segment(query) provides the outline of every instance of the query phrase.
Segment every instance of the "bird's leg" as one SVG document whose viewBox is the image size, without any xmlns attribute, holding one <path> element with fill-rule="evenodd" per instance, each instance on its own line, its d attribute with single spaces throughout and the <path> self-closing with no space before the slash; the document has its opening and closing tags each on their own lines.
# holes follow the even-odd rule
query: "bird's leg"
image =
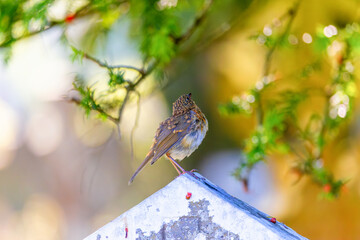
<svg viewBox="0 0 360 240">
<path fill-rule="evenodd" d="M 193 173 L 198 170 L 194 169 L 190 171 L 187 171 L 182 168 L 170 155 L 168 152 L 166 155 L 170 161 L 177 171 L 179 175 L 186 173 L 190 174 L 192 176 L 198 180 L 205 180 L 202 178 L 200 178 Z M 179 169 L 182 171 L 181 173 L 179 170 Z"/>
<path fill-rule="evenodd" d="M 170 160 L 171 163 L 174 167 L 180 176 L 182 173 L 181 172 L 174 163 L 174 162 Z"/>
<path fill-rule="evenodd" d="M 180 175 L 185 172 L 186 172 L 175 160 L 171 157 L 169 153 L 166 154 L 167 157 L 170 161 L 178 173 Z"/>
</svg>

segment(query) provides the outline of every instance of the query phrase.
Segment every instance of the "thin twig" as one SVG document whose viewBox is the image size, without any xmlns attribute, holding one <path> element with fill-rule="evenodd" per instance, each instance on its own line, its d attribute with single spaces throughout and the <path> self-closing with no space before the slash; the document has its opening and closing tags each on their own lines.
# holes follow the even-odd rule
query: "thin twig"
<svg viewBox="0 0 360 240">
<path fill-rule="evenodd" d="M 201 14 L 195 19 L 193 25 L 182 35 L 174 39 L 175 44 L 179 45 L 183 42 L 189 39 L 204 20 L 205 19 L 209 9 L 213 2 L 214 1 L 210 0 L 206 5 L 203 10 Z"/>
<path fill-rule="evenodd" d="M 14 42 L 18 41 L 22 39 L 25 39 L 49 30 L 57 26 L 59 26 L 63 25 L 67 23 L 67 19 L 65 17 L 65 19 L 54 21 L 49 22 L 47 25 L 40 29 L 35 31 L 29 32 L 19 37 L 15 38 L 11 38 L 1 44 L 0 43 L 0 48 L 3 48 L 8 47 Z M 91 14 L 96 13 L 96 9 L 90 9 L 92 2 L 93 1 L 89 1 L 86 4 L 78 9 L 73 13 L 69 14 L 74 19 L 90 15 Z M 117 3 L 118 5 L 128 2 L 128 0 L 120 0 Z"/>
<path fill-rule="evenodd" d="M 181 45 L 193 35 L 195 31 L 201 24 L 204 20 L 209 9 L 213 2 L 212 0 L 209 0 L 204 9 L 200 15 L 195 19 L 193 25 L 182 35 L 176 38 L 174 38 L 175 45 Z M 154 61 L 147 69 L 145 72 L 143 69 L 143 73 L 140 77 L 134 84 L 133 86 L 134 88 L 142 82 L 159 64 L 157 61 Z"/>
<path fill-rule="evenodd" d="M 137 72 L 141 75 L 145 74 L 143 73 L 145 72 L 141 69 L 133 66 L 127 65 L 110 65 L 105 62 L 102 61 L 86 53 L 84 53 L 83 57 L 97 64 L 101 67 L 103 67 L 109 69 L 127 69 L 132 70 Z"/>
<path fill-rule="evenodd" d="M 140 100 L 141 96 L 139 92 L 135 91 L 138 97 L 137 106 L 136 114 L 135 118 L 134 125 L 131 131 L 130 138 L 131 155 L 131 157 L 134 161 L 134 135 L 135 131 L 138 126 L 139 119 L 140 115 Z"/>
<path fill-rule="evenodd" d="M 120 120 L 117 118 L 112 117 L 112 116 L 107 113 L 102 109 L 101 108 L 98 108 L 94 109 L 94 110 L 101 114 L 105 115 L 107 119 L 111 120 L 113 123 L 118 124 L 119 124 Z"/>
<path fill-rule="evenodd" d="M 289 16 L 289 19 L 284 31 L 274 44 L 269 50 L 266 55 L 265 59 L 265 63 L 263 69 L 263 75 L 264 77 L 269 75 L 271 62 L 273 54 L 275 50 L 281 42 L 283 42 L 286 36 L 289 32 L 290 30 L 298 10 L 300 2 L 300 0 L 295 3 L 294 7 L 293 7 L 286 12 L 280 19 L 284 19 L 287 16 Z"/>
<path fill-rule="evenodd" d="M 117 124 L 119 123 L 119 119 L 112 116 L 107 113 L 101 108 L 92 108 L 92 110 L 97 111 L 99 113 L 104 115 L 108 119 L 114 123 Z M 74 97 L 64 96 L 64 99 L 70 102 L 72 102 L 78 105 L 82 104 L 81 103 L 81 99 L 80 99 L 76 97 Z M 94 98 L 93 101 L 95 102 Z"/>
<path fill-rule="evenodd" d="M 138 68 L 133 66 L 125 65 L 110 65 L 105 62 L 98 59 L 86 53 L 82 52 L 83 57 L 95 63 L 101 67 L 105 68 L 109 70 L 114 69 L 123 69 L 135 71 L 139 74 L 133 81 L 125 80 L 127 84 L 124 88 L 126 89 L 126 94 L 122 103 L 119 107 L 118 113 L 118 117 L 115 118 L 106 113 L 103 109 L 93 109 L 106 116 L 117 125 L 118 129 L 119 136 L 120 138 L 120 132 L 119 127 L 125 107 L 129 99 L 131 92 L 137 92 L 140 102 L 140 95 L 137 91 L 137 86 L 147 78 L 159 65 L 159 61 L 155 60 L 149 63 L 145 63 L 147 67 Z M 192 36 L 196 29 L 200 26 L 204 19 L 208 10 L 212 4 L 212 0 L 208 1 L 201 14 L 195 19 L 193 24 L 184 34 L 177 38 L 174 38 L 175 45 L 181 45 L 188 39 Z M 134 128 L 136 128 L 137 123 L 136 121 Z M 137 111 L 137 117 L 139 114 Z"/>
<path fill-rule="evenodd" d="M 283 42 L 290 30 L 294 20 L 299 7 L 300 1 L 302 0 L 300 0 L 295 3 L 296 4 L 280 17 L 281 21 L 282 20 L 289 16 L 289 19 L 284 31 L 267 52 L 265 56 L 265 60 L 262 73 L 262 78 L 263 78 L 267 77 L 270 73 L 270 71 L 272 60 L 273 55 L 276 49 L 279 45 L 282 41 Z M 262 103 L 261 99 L 261 95 L 259 92 L 257 101 L 258 107 L 256 108 L 258 123 L 259 121 L 259 125 L 262 125 L 263 120 L 264 116 Z"/>
<path fill-rule="evenodd" d="M 57 21 L 53 21 L 49 22 L 49 24 L 38 30 L 27 33 L 21 36 L 16 38 L 12 38 L 7 41 L 3 42 L 5 43 L 0 44 L 0 48 L 4 47 L 8 47 L 10 45 L 14 42 L 31 37 L 40 33 L 45 32 L 51 29 L 56 26 L 62 25 L 66 23 L 66 21 L 64 18 L 63 20 Z M 74 18 L 82 17 L 87 15 L 93 13 L 92 11 L 87 11 L 90 6 L 90 2 L 80 8 L 75 12 L 72 14 Z"/>
<path fill-rule="evenodd" d="M 142 69 L 143 73 L 138 80 L 134 83 L 132 87 L 135 89 L 135 87 L 141 83 L 144 79 L 146 79 L 147 76 L 151 74 L 153 70 L 157 67 L 159 63 L 157 62 L 155 62 L 151 64 L 146 70 L 143 70 Z"/>
<path fill-rule="evenodd" d="M 125 104 L 126 105 L 130 95 L 131 91 L 132 90 L 127 89 L 126 94 L 122 103 L 119 109 L 118 114 L 118 125 L 121 121 L 123 112 L 125 108 Z"/>
</svg>

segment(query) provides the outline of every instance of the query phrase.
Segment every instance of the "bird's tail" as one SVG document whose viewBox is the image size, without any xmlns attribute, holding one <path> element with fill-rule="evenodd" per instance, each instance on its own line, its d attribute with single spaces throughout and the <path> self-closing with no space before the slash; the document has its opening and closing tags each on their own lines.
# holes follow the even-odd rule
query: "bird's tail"
<svg viewBox="0 0 360 240">
<path fill-rule="evenodd" d="M 150 151 L 147 155 L 144 160 L 141 164 L 137 169 L 131 178 L 128 183 L 130 185 L 133 181 L 134 179 L 138 174 L 145 166 L 153 157 L 154 156 L 154 152 L 152 151 Z"/>
</svg>

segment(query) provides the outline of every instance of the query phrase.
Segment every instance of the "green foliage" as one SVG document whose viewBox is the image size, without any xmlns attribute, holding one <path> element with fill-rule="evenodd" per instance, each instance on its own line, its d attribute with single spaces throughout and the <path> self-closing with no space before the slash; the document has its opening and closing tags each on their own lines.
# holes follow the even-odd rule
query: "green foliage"
<svg viewBox="0 0 360 240">
<path fill-rule="evenodd" d="M 255 99 L 254 95 L 250 94 L 245 94 L 240 97 L 236 96 L 234 96 L 231 102 L 228 102 L 224 104 L 220 104 L 218 108 L 219 108 L 219 112 L 223 115 L 230 116 L 234 114 L 240 114 L 238 113 L 250 115 L 253 109 L 253 106 L 252 106 L 255 100 Z"/>
<path fill-rule="evenodd" d="M 289 15 L 288 24 L 278 24 L 266 25 L 263 30 L 250 38 L 268 49 L 265 59 L 266 70 L 262 79 L 256 83 L 254 88 L 250 90 L 254 97 L 254 101 L 250 103 L 246 101 L 246 97 L 233 97 L 233 100 L 219 106 L 219 112 L 224 115 L 249 114 L 256 113 L 258 124 L 251 135 L 245 141 L 244 153 L 246 157 L 232 174 L 238 179 L 247 183 L 249 172 L 258 162 L 263 161 L 275 152 L 285 154 L 295 155 L 298 159 L 298 165 L 294 168 L 299 175 L 309 175 L 313 181 L 324 189 L 320 196 L 330 199 L 337 197 L 345 184 L 345 180 L 336 180 L 331 172 L 324 168 L 322 157 L 325 146 L 336 137 L 339 128 L 351 118 L 354 106 L 354 100 L 357 95 L 357 88 L 355 83 L 354 66 L 353 60 L 358 58 L 360 47 L 360 29 L 358 23 L 351 23 L 342 28 L 337 28 L 332 25 L 319 27 L 313 37 L 313 42 L 310 46 L 316 58 L 292 77 L 302 81 L 310 78 L 315 72 L 323 71 L 321 63 L 330 59 L 333 63 L 329 80 L 323 89 L 315 91 L 298 86 L 296 90 L 292 89 L 276 91 L 277 81 L 269 81 L 269 68 L 275 49 L 289 46 L 290 36 L 296 36 L 289 33 L 293 15 Z M 323 114 L 313 113 L 304 129 L 299 126 L 297 107 L 309 97 L 317 96 L 320 91 L 325 101 Z M 298 154 L 295 150 L 291 150 L 289 142 L 296 141 L 305 154 Z M 247 96 L 246 92 L 241 96 Z M 272 86 L 271 91 L 268 86 Z"/>
<path fill-rule="evenodd" d="M 296 171 L 299 171 L 300 174 L 305 174 L 310 175 L 315 183 L 322 187 L 322 191 L 320 195 L 322 198 L 331 199 L 338 197 L 347 181 L 341 180 L 336 180 L 332 174 L 327 170 L 323 166 L 323 159 L 308 159 L 304 161 L 299 161 L 299 165 L 296 167 Z"/>
<path fill-rule="evenodd" d="M 321 62 L 318 60 L 317 60 L 312 63 L 308 64 L 301 70 L 299 74 L 299 78 L 309 78 L 313 73 L 321 70 Z"/>
<path fill-rule="evenodd" d="M 120 4 L 127 1 L 119 0 L 92 0 L 91 2 L 91 6 L 92 8 L 97 10 L 102 13 L 107 13 L 113 9 L 116 8 L 118 8 L 119 4 Z"/>
<path fill-rule="evenodd" d="M 124 75 L 125 73 L 124 71 L 116 72 L 115 72 L 111 69 L 110 68 L 108 72 L 109 74 L 109 79 L 108 84 L 111 89 L 115 89 L 115 88 L 120 86 L 125 83 Z"/>
<path fill-rule="evenodd" d="M 42 0 L 33 2 L 25 0 L 2 0 L 0 3 L 0 46 L 8 46 L 19 38 L 25 36 L 33 31 L 43 29 L 49 24 L 47 12 L 49 7 L 53 2 L 55 0 Z"/>
<path fill-rule="evenodd" d="M 79 102 L 79 104 L 85 111 L 85 115 L 88 116 L 92 110 L 96 110 L 101 108 L 100 107 L 96 102 L 94 97 L 95 91 L 96 90 L 92 90 L 90 87 L 86 87 L 82 80 L 78 79 L 73 82 L 73 88 L 80 94 L 81 98 Z"/>
<path fill-rule="evenodd" d="M 71 47 L 72 53 L 70 57 L 72 62 L 79 61 L 77 62 L 82 63 L 82 61 L 84 57 L 84 52 L 72 46 Z"/>
<path fill-rule="evenodd" d="M 35 22 L 37 22 L 42 26 L 43 26 L 48 23 L 47 22 L 47 10 L 50 4 L 51 4 L 55 1 L 53 0 L 41 0 L 43 1 L 36 2 L 34 5 L 24 8 L 27 9 L 23 14 L 22 19 L 26 25 L 27 29 L 30 30 L 31 28 L 31 24 Z"/>
<path fill-rule="evenodd" d="M 133 22 L 132 35 L 140 40 L 140 50 L 142 53 L 145 60 L 155 59 L 161 65 L 168 63 L 175 55 L 178 49 L 178 42 L 181 38 L 182 33 L 186 35 L 186 32 L 190 27 L 199 11 L 201 6 L 204 6 L 205 1 L 201 0 L 191 1 L 179 1 L 176 7 L 166 6 L 162 6 L 158 0 L 137 0 L 131 2 L 132 7 L 131 12 L 134 19 Z"/>
<path fill-rule="evenodd" d="M 165 63 L 169 62 L 175 53 L 173 37 L 179 33 L 179 27 L 172 13 L 174 9 L 163 9 L 161 12 L 157 7 L 157 0 L 141 0 L 139 1 L 132 1 L 132 8 L 131 10 L 133 15 L 136 19 L 135 23 L 137 27 L 134 27 L 135 35 L 140 38 L 140 50 L 143 54 L 144 59 L 148 60 L 149 59 L 154 58 L 160 62 Z"/>
<path fill-rule="evenodd" d="M 353 51 L 355 54 L 359 54 L 360 50 L 360 37 L 359 26 L 357 25 L 351 27 L 349 26 L 346 27 L 346 33 L 344 33 L 349 35 L 346 38 L 346 40 L 349 46 Z M 356 29 L 358 30 L 355 30 Z"/>
<path fill-rule="evenodd" d="M 248 116 L 256 115 L 257 125 L 246 141 L 244 151 L 246 158 L 234 172 L 236 178 L 246 181 L 250 170 L 258 163 L 271 157 L 273 153 L 292 155 L 296 155 L 289 144 L 293 141 L 298 142 L 306 154 L 298 157 L 297 171 L 310 176 L 314 182 L 324 188 L 323 196 L 327 198 L 337 197 L 345 181 L 335 179 L 330 171 L 326 170 L 322 163 L 324 149 L 329 142 L 333 141 L 341 127 L 351 119 L 354 108 L 354 100 L 357 95 L 357 89 L 354 63 L 360 54 L 360 28 L 358 23 L 349 23 L 341 28 L 332 25 L 319 27 L 312 35 L 312 42 L 300 43 L 302 33 L 290 30 L 297 11 L 297 4 L 282 16 L 266 25 L 251 38 L 266 50 L 262 77 L 256 82 L 253 88 L 223 104 L 219 105 L 219 112 L 225 116 L 243 114 Z M 138 93 L 137 86 L 151 73 L 160 80 L 166 78 L 165 68 L 183 49 L 204 39 L 198 38 L 200 32 L 211 40 L 218 33 L 211 35 L 214 26 L 226 26 L 230 21 L 223 25 L 218 23 L 218 15 L 237 15 L 236 10 L 249 7 L 251 0 L 241 1 L 226 0 L 214 2 L 212 13 L 217 17 L 209 20 L 213 24 L 198 31 L 208 10 L 207 5 L 213 1 L 201 0 L 184 0 L 176 2 L 176 6 L 157 0 L 94 0 L 85 2 L 83 6 L 73 9 L 70 4 L 63 19 L 53 19 L 49 14 L 49 9 L 54 5 L 55 0 L 0 0 L 0 47 L 10 47 L 14 42 L 55 26 L 63 28 L 63 41 L 69 45 L 65 31 L 75 18 L 90 16 L 94 21 L 80 44 L 82 50 L 72 47 L 71 60 L 82 62 L 86 59 L 107 70 L 108 75 L 104 80 L 108 85 L 101 91 L 96 91 L 94 86 L 90 87 L 82 80 L 76 79 L 73 84 L 74 89 L 79 92 L 81 98 L 73 100 L 84 109 L 87 116 L 94 110 L 100 118 L 112 120 L 115 124 L 119 124 L 122 111 L 131 94 Z M 129 66 L 113 66 L 90 55 L 86 52 L 110 31 L 114 23 L 120 20 L 124 14 L 130 23 L 130 35 L 138 44 L 143 60 L 141 69 Z M 293 75 L 284 79 L 292 82 L 295 86 L 279 87 L 284 83 L 277 79 L 272 66 L 273 53 L 279 50 L 288 51 L 303 48 L 312 53 L 314 57 L 301 69 Z M 320 93 L 325 103 L 322 113 L 313 112 L 303 128 L 299 125 L 298 106 L 309 99 Z M 306 88 L 300 83 L 311 79 L 315 72 L 328 71 L 329 79 L 322 89 L 318 89 L 317 93 Z M 135 72 L 134 77 L 127 79 L 127 71 Z M 340 48 L 340 53 L 330 53 Z M 186 41 L 194 35 L 192 41 Z M 11 48 L 5 49 L 11 54 Z M 112 117 L 115 111 L 118 117 Z M 164 84 L 158 80 L 157 85 Z"/>
<path fill-rule="evenodd" d="M 320 26 L 317 30 L 314 40 L 313 46 L 315 51 L 322 53 L 326 51 L 328 47 L 331 43 L 334 38 L 331 39 L 325 36 L 323 31 L 324 27 L 325 26 Z"/>
<path fill-rule="evenodd" d="M 306 99 L 307 95 L 305 92 L 301 92 L 297 93 L 292 91 L 285 91 L 278 94 L 279 98 L 272 104 L 266 106 L 267 111 L 265 111 L 262 125 L 259 125 L 256 129 L 246 141 L 244 152 L 246 157 L 244 161 L 240 163 L 240 166 L 232 173 L 236 178 L 242 180 L 246 179 L 249 171 L 259 162 L 265 160 L 266 156 L 274 152 L 285 154 L 289 152 L 289 147 L 285 139 L 283 139 L 285 132 L 287 129 L 287 124 L 288 120 L 295 121 L 296 123 L 296 109 L 299 104 Z M 241 112 L 229 112 L 227 108 L 227 114 L 232 114 L 239 113 Z"/>
</svg>

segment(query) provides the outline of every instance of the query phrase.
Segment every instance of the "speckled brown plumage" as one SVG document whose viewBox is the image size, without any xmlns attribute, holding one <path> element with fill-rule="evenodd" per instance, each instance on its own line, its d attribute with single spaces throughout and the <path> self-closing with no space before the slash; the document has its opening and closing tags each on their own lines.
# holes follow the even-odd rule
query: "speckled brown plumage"
<svg viewBox="0 0 360 240">
<path fill-rule="evenodd" d="M 184 171 L 173 159 L 181 160 L 189 155 L 196 150 L 202 141 L 208 129 L 208 123 L 206 118 L 199 108 L 191 98 L 191 93 L 180 96 L 173 104 L 173 112 L 172 116 L 162 122 L 156 132 L 153 143 L 149 152 L 142 163 L 136 171 L 128 183 L 131 183 L 137 175 L 150 160 L 152 164 L 165 154 L 169 159 L 180 174 L 178 168 Z"/>
</svg>

